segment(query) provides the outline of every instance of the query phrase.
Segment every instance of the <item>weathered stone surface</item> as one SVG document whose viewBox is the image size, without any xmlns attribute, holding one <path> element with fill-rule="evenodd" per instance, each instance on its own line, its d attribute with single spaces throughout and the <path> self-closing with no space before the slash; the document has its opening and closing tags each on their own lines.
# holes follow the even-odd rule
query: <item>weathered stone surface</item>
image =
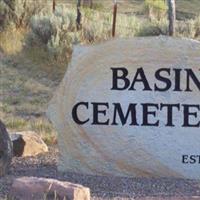
<svg viewBox="0 0 200 200">
<path fill-rule="evenodd" d="M 32 131 L 24 131 L 20 132 L 12 133 L 10 135 L 13 145 L 13 152 L 14 156 L 33 156 L 37 155 L 41 153 L 48 152 L 48 148 L 47 146 L 38 134 Z"/>
<path fill-rule="evenodd" d="M 68 200 L 90 200 L 90 189 L 81 185 L 75 184 L 68 182 L 64 182 L 53 179 L 42 178 L 30 177 L 22 177 L 14 180 L 11 189 L 11 196 L 14 197 L 20 198 L 22 200 L 34 200 L 44 199 L 45 195 L 49 199 L 55 199 L 55 192 L 56 194 L 56 199 L 62 199 L 66 198 Z"/>
<path fill-rule="evenodd" d="M 137 177 L 163 177 L 200 178 L 200 166 L 198 159 L 200 152 L 199 112 L 200 88 L 199 82 L 200 78 L 200 43 L 192 40 L 163 37 L 147 37 L 149 38 L 120 39 L 89 47 L 75 47 L 73 58 L 66 74 L 48 109 L 48 115 L 59 133 L 58 140 L 60 151 L 59 171 L 72 171 L 80 173 Z M 195 164 L 188 156 L 195 155 Z M 167 104 L 178 106 L 170 110 Z M 126 120 L 126 114 L 129 107 L 130 111 Z M 122 112 L 119 119 L 120 108 Z M 119 77 L 116 84 L 116 76 Z M 123 68 L 126 72 L 118 69 Z"/>
<path fill-rule="evenodd" d="M 7 131 L 5 126 L 1 120 L 0 121 L 0 176 L 1 176 L 5 175 L 9 168 L 12 158 L 12 144 Z"/>
</svg>

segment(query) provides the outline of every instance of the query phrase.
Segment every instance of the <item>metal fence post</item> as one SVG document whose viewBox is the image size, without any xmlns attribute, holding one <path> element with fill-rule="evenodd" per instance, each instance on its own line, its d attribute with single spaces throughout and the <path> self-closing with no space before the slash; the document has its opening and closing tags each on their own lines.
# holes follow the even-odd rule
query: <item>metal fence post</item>
<svg viewBox="0 0 200 200">
<path fill-rule="evenodd" d="M 116 24 L 117 10 L 117 0 L 114 1 L 113 14 L 113 18 L 112 31 L 112 37 L 115 37 L 116 28 Z"/>
</svg>

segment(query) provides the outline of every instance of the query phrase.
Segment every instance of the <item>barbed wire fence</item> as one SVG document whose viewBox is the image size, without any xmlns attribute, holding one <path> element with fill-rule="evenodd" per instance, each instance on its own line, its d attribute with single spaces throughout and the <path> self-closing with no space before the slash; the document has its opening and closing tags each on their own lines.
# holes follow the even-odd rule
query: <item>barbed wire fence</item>
<svg viewBox="0 0 200 200">
<path fill-rule="evenodd" d="M 168 13 L 169 24 L 169 28 L 168 32 L 171 37 L 175 34 L 175 21 L 178 20 L 186 20 L 179 16 L 187 16 L 185 17 L 189 19 L 194 18 L 198 15 L 194 13 L 178 10 L 175 6 L 175 1 L 179 1 L 177 0 L 165 0 L 166 4 L 168 5 L 168 9 L 167 13 Z M 98 10 L 99 13 L 105 14 L 112 13 L 113 19 L 112 18 L 112 23 L 104 23 L 105 26 L 110 27 L 112 35 L 112 37 L 115 37 L 117 20 L 117 14 L 129 16 L 136 15 L 136 13 L 130 9 L 129 11 L 120 12 L 118 8 L 120 6 L 126 3 L 122 0 L 110 0 L 112 3 L 112 7 L 109 7 L 109 9 L 102 10 Z M 57 5 L 66 3 L 71 4 L 77 7 L 77 16 L 76 20 L 77 26 L 77 30 L 81 29 L 81 21 L 82 17 L 81 8 L 82 4 L 80 3 L 84 0 L 52 0 L 52 10 L 54 13 Z M 117 27 L 125 28 L 126 29 L 131 30 L 134 28 L 127 26 L 117 25 Z M 137 4 L 142 4 L 146 0 L 135 0 L 134 1 L 139 3 Z M 156 9 L 164 11 L 166 11 L 167 10 L 159 7 L 156 7 Z M 89 8 L 92 8 L 92 4 L 90 4 Z M 200 13 L 200 8 L 199 10 L 199 15 Z M 102 1 L 102 3 L 106 3 L 104 2 Z M 93 0 L 90 1 L 93 2 Z"/>
</svg>

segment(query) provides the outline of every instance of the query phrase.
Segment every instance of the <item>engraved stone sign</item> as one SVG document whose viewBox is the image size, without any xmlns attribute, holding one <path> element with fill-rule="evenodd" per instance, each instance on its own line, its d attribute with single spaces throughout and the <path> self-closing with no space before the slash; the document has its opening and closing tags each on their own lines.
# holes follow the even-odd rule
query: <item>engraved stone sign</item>
<svg viewBox="0 0 200 200">
<path fill-rule="evenodd" d="M 63 80 L 50 103 L 48 110 L 48 115 L 58 132 L 58 140 L 60 153 L 59 170 L 90 174 L 136 177 L 157 177 L 200 178 L 200 43 L 192 40 L 163 37 L 146 37 L 148 38 L 117 39 L 93 46 L 75 47 L 71 62 Z"/>
</svg>

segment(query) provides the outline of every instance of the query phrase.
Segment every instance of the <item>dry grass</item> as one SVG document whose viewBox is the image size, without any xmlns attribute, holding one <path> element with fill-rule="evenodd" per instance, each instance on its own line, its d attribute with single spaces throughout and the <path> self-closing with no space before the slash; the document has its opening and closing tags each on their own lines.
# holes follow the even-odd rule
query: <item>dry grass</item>
<svg viewBox="0 0 200 200">
<path fill-rule="evenodd" d="M 53 128 L 49 121 L 46 119 L 45 114 L 48 102 L 49 102 L 53 94 L 52 93 L 58 83 L 62 78 L 61 73 L 55 73 L 56 79 L 53 74 L 50 76 L 49 71 L 55 72 L 57 70 L 50 70 L 56 67 L 49 64 L 42 67 L 43 63 L 41 59 L 41 64 L 37 59 L 37 64 L 26 55 L 31 53 L 23 50 L 20 54 L 16 54 L 6 59 L 0 60 L 0 78 L 1 82 L 0 87 L 0 115 L 9 130 L 13 132 L 16 131 L 22 131 L 31 130 L 37 132 L 43 138 L 46 143 L 50 144 L 54 144 L 56 141 L 56 133 Z M 50 79 L 54 77 L 54 81 Z"/>
<path fill-rule="evenodd" d="M 19 52 L 23 49 L 24 36 L 26 32 L 26 29 L 21 28 L 19 29 L 14 28 L 14 26 L 10 26 L 4 31 L 0 32 L 0 47 L 6 54 L 11 55 L 15 54 Z"/>
<path fill-rule="evenodd" d="M 21 29 L 13 29 L 10 27 L 0 34 L 0 49 L 2 49 L 5 57 L 0 58 L 0 78 L 1 82 L 0 87 L 0 116 L 10 132 L 32 130 L 39 134 L 47 144 L 52 144 L 56 143 L 56 133 L 51 124 L 47 119 L 45 115 L 48 103 L 53 95 L 53 92 L 58 85 L 62 78 L 66 69 L 67 63 L 66 59 L 60 60 L 54 58 L 46 49 L 46 47 L 41 44 L 36 44 L 28 46 L 25 44 L 29 35 L 29 30 Z"/>
</svg>

